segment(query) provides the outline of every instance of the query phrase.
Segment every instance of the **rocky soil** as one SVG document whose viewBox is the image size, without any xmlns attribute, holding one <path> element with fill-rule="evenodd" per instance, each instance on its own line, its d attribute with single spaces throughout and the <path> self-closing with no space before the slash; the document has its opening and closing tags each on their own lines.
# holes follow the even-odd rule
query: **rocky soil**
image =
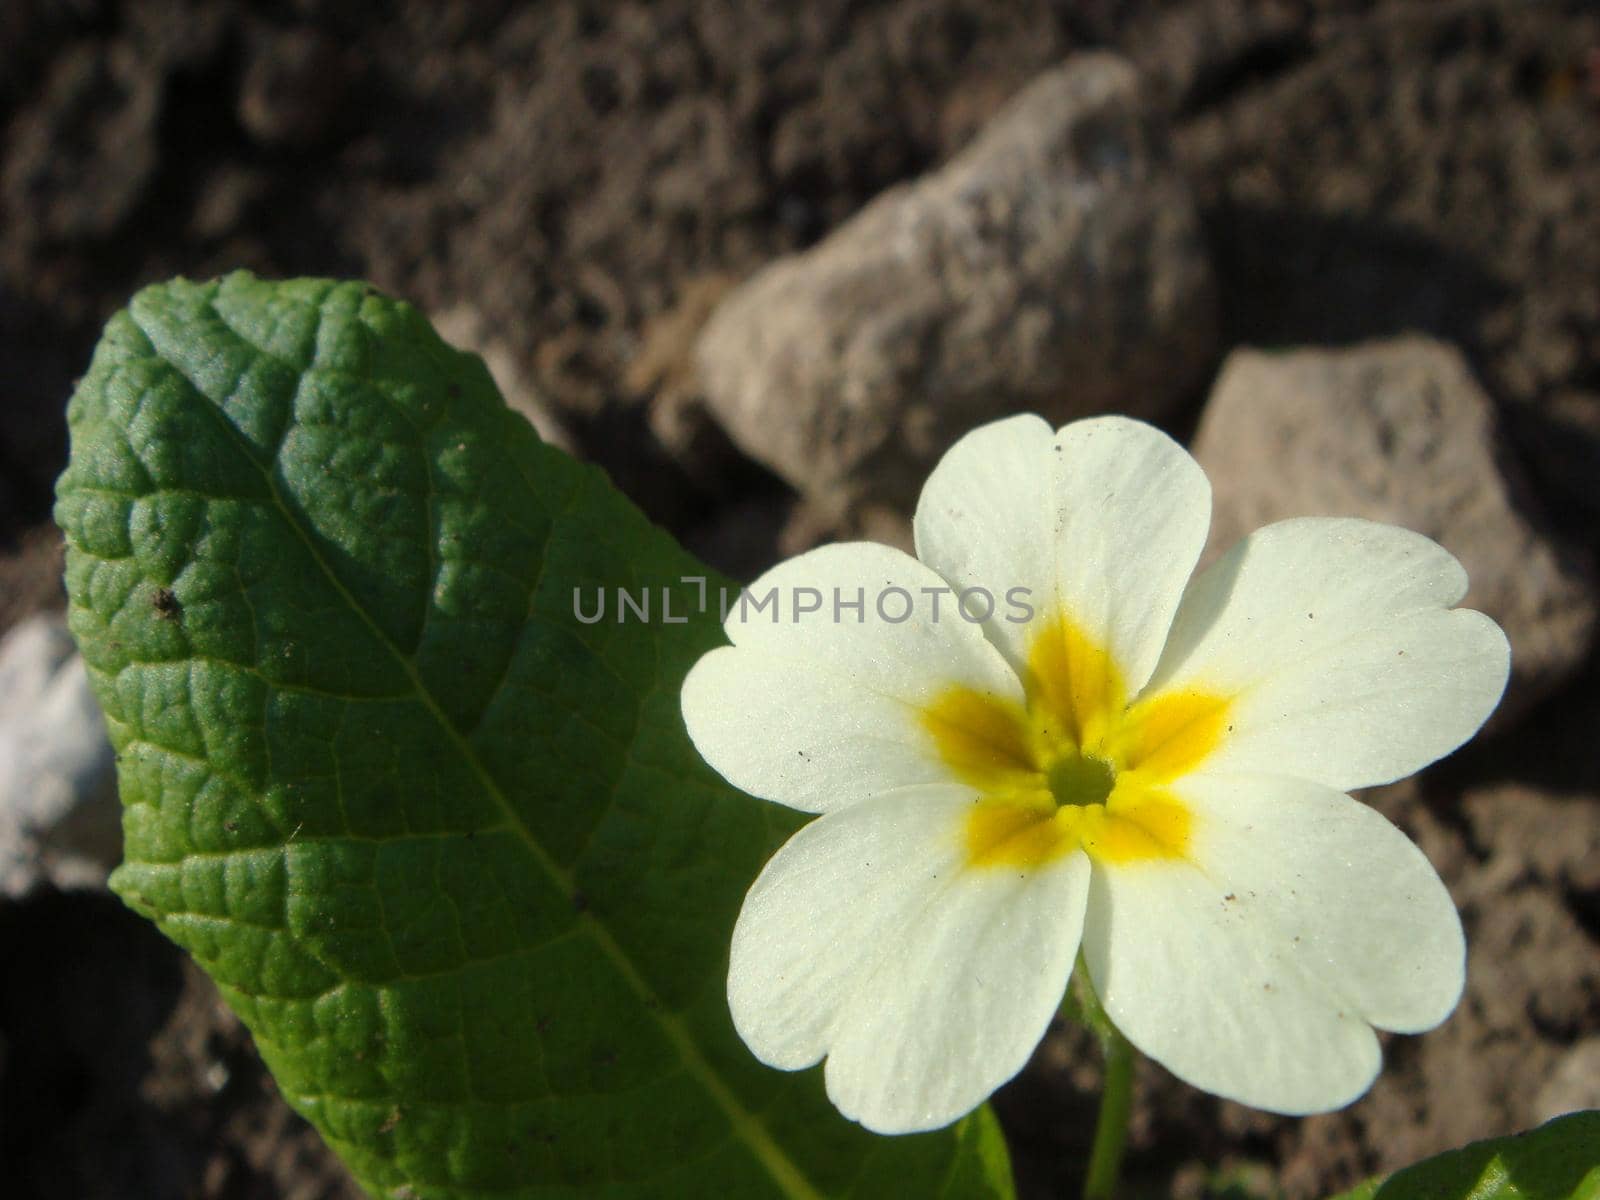
<svg viewBox="0 0 1600 1200">
<path fill-rule="evenodd" d="M 902 543 L 919 473 L 963 428 L 1023 407 L 1060 419 L 1110 407 L 1155 419 L 1194 447 L 1218 486 L 1217 541 L 1280 515 L 1337 511 L 1422 528 L 1468 562 L 1476 602 L 1508 628 L 1518 663 L 1509 705 L 1479 740 L 1421 777 L 1368 797 L 1417 839 L 1452 887 L 1472 952 L 1466 1000 L 1438 1033 L 1388 1041 L 1388 1066 L 1370 1095 L 1340 1114 L 1274 1119 L 1192 1092 L 1150 1065 L 1142 1073 L 1129 1176 L 1155 1194 L 1319 1196 L 1424 1154 L 1600 1103 L 1600 663 L 1594 652 L 1600 433 L 1600 14 L 1585 0 L 826 0 L 795 7 L 731 0 L 334 3 L 330 0 L 10 0 L 0 8 L 0 634 L 0 916 L 0 1155 L 10 1196 L 355 1197 L 339 1166 L 277 1098 L 244 1033 L 200 974 L 100 887 L 115 850 L 102 746 L 51 613 L 62 606 L 50 487 L 66 453 L 62 406 L 104 320 L 142 282 L 225 271 L 362 276 L 423 306 L 454 341 L 482 352 L 511 401 L 551 439 L 603 465 L 650 515 L 715 565 L 741 578 L 828 537 L 869 536 Z M 1085 1041 L 1061 1029 L 997 1100 L 1026 1197 L 1074 1188 L 1091 1130 L 1097 1063 Z"/>
</svg>

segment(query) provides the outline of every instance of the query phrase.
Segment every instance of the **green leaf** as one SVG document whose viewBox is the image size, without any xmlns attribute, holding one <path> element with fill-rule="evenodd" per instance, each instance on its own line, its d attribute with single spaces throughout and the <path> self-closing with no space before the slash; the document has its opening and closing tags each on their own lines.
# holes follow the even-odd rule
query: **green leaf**
<svg viewBox="0 0 1600 1200">
<path fill-rule="evenodd" d="M 616 493 L 600 473 L 548 448 L 502 403 L 480 361 L 445 346 L 416 312 L 361 285 L 308 280 L 271 284 L 240 273 L 217 283 L 154 286 L 111 321 L 69 409 L 74 454 L 58 486 L 57 520 L 67 535 L 71 619 L 118 749 L 127 859 L 113 879 L 120 895 L 197 958 L 247 1024 L 287 1100 L 314 1123 L 372 1193 L 394 1197 L 1007 1196 L 1011 1191 L 1004 1145 L 987 1110 L 939 1134 L 881 1140 L 842 1120 L 827 1103 L 816 1071 L 791 1076 L 759 1066 L 732 1033 L 724 998 L 726 943 L 745 887 L 794 823 L 779 809 L 736 794 L 698 761 L 682 728 L 677 691 L 690 664 L 721 637 L 715 612 L 694 612 L 702 569 Z M 574 588 L 592 613 L 597 588 L 651 594 L 654 621 L 582 623 L 574 616 Z"/>
<path fill-rule="evenodd" d="M 1477 1142 L 1413 1165 L 1383 1179 L 1370 1180 L 1334 1200 L 1596 1200 L 1600 1195 L 1600 1110 L 1562 1116 L 1526 1133 Z"/>
</svg>

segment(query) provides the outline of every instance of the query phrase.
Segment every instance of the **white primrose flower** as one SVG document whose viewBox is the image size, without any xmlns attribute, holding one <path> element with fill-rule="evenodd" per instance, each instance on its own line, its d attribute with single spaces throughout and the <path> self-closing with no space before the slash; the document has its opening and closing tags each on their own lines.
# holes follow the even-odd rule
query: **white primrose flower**
<svg viewBox="0 0 1600 1200">
<path fill-rule="evenodd" d="M 923 1131 L 958 1119 L 1023 1067 L 1059 1006 L 1079 951 L 1102 1007 L 1133 1045 L 1194 1086 L 1257 1107 L 1296 1115 L 1341 1107 L 1369 1087 L 1381 1063 L 1375 1029 L 1420 1033 L 1455 1007 L 1465 979 L 1463 930 L 1443 884 L 1421 852 L 1382 816 L 1344 793 L 1408 775 L 1464 743 L 1495 708 L 1508 675 L 1509 645 L 1491 619 L 1456 605 L 1468 585 L 1460 563 L 1427 537 L 1355 519 L 1294 519 L 1264 527 L 1191 579 L 1209 527 L 1210 486 L 1193 458 L 1157 429 L 1110 416 L 1051 428 L 1027 415 L 977 429 L 951 449 L 926 482 L 914 520 L 917 559 L 873 543 L 824 546 L 774 568 L 748 589 L 757 600 L 776 588 L 776 605 L 732 609 L 725 628 L 732 645 L 705 654 L 684 682 L 681 707 L 697 750 L 731 783 L 756 796 L 820 815 L 778 850 L 750 889 L 733 934 L 727 996 L 738 1033 L 765 1064 L 795 1070 L 825 1058 L 828 1095 L 844 1114 L 881 1133 Z"/>
</svg>

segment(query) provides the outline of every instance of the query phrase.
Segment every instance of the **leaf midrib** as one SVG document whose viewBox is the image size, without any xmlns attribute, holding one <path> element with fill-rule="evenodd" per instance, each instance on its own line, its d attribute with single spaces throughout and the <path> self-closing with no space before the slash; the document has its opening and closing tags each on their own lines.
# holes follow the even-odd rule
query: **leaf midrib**
<svg viewBox="0 0 1600 1200">
<path fill-rule="evenodd" d="M 537 865 L 564 894 L 573 895 L 575 878 L 541 846 L 467 740 L 435 700 L 413 664 L 346 587 L 284 499 L 276 473 L 256 461 L 252 446 L 207 394 L 177 363 L 163 355 L 161 360 L 177 372 L 200 399 L 201 404 L 264 479 L 274 505 L 332 587 L 399 665 L 420 700 L 532 855 Z M 606 927 L 585 910 L 574 917 L 631 988 L 679 1056 L 685 1069 L 705 1090 L 774 1181 L 788 1195 L 798 1200 L 824 1200 L 822 1195 L 718 1075 L 699 1050 L 685 1022 L 671 1013 Z M 212 302 L 207 303 L 221 324 L 263 357 L 276 357 L 235 331 Z M 433 522 L 431 464 L 429 468 L 428 534 L 432 556 Z M 158 335 L 135 318 L 143 335 L 156 347 Z M 297 376 L 304 372 L 280 358 Z M 286 423 L 285 432 L 295 424 L 292 418 Z"/>
</svg>

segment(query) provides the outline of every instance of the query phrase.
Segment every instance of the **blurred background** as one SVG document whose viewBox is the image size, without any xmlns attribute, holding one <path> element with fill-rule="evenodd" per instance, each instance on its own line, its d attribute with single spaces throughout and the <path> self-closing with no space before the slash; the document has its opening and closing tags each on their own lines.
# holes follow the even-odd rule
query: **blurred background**
<svg viewBox="0 0 1600 1200">
<path fill-rule="evenodd" d="M 507 3 L 503 0 L 6 0 L 0 8 L 0 1174 L 11 1197 L 356 1197 L 338 1164 L 281 1101 L 206 979 L 103 888 L 119 846 L 109 752 L 59 615 L 64 603 L 50 489 L 65 460 L 64 404 L 106 318 L 145 282 L 229 271 L 362 277 L 420 306 L 450 340 L 483 355 L 508 398 L 548 439 L 604 467 L 653 519 L 736 579 L 827 539 L 865 536 L 904 545 L 917 485 L 941 450 L 967 428 L 1009 412 L 1133 412 L 1189 443 L 1217 488 L 1213 550 L 1262 522 L 1307 512 L 1371 516 L 1428 532 L 1465 561 L 1479 606 L 1511 635 L 1515 666 L 1506 704 L 1477 741 L 1418 779 L 1367 794 L 1430 855 L 1462 907 L 1471 952 L 1467 997 L 1439 1032 L 1388 1041 L 1386 1072 L 1349 1110 L 1305 1120 L 1276 1119 L 1206 1097 L 1145 1064 L 1127 1175 L 1139 1195 L 1313 1197 L 1441 1149 L 1600 1104 L 1600 667 L 1593 652 L 1600 479 L 1600 12 L 1590 0 L 868 0 Z M 1063 1195 L 1078 1176 L 1092 1130 L 1098 1059 L 1086 1041 L 1059 1029 L 997 1101 L 1025 1197 Z"/>
</svg>

